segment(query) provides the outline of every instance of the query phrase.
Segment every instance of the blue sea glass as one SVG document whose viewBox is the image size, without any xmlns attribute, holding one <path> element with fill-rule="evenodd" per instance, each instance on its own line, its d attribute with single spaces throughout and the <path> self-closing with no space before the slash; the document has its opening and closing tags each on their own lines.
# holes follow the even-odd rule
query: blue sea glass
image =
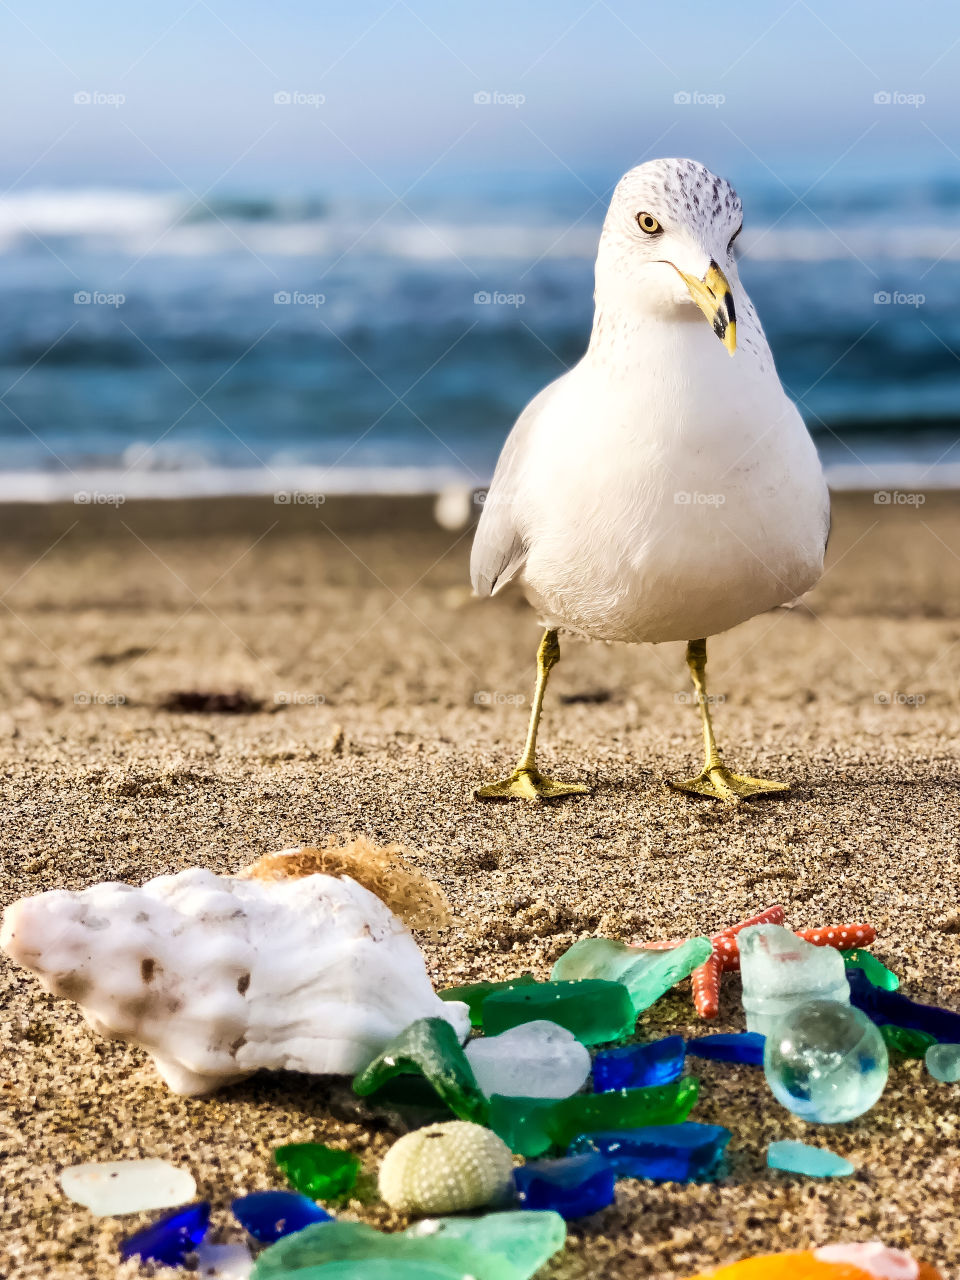
<svg viewBox="0 0 960 1280">
<path fill-rule="evenodd" d="M 608 1206 L 615 1198 L 616 1170 L 596 1151 L 552 1160 L 533 1161 L 513 1171 L 519 1201 L 523 1208 L 533 1210 L 553 1210 L 567 1220 L 584 1217 Z"/>
<path fill-rule="evenodd" d="M 787 1109 L 806 1120 L 821 1123 L 843 1123 L 865 1113 L 881 1096 L 888 1077 L 888 1051 L 880 1031 L 861 1010 L 830 999 L 812 1000 L 790 1009 L 771 1026 L 765 1045 L 764 1064 L 765 1075 L 772 1092 Z"/>
<path fill-rule="evenodd" d="M 261 1243 L 270 1244 L 289 1234 L 299 1231 L 311 1224 L 332 1221 L 332 1215 L 306 1196 L 296 1192 L 277 1190 L 269 1190 L 249 1194 L 233 1200 L 231 1206 L 233 1214 L 248 1233 Z"/>
<path fill-rule="evenodd" d="M 652 1126 L 620 1131 L 601 1131 L 580 1136 L 568 1147 L 571 1155 L 593 1151 L 601 1155 L 615 1170 L 618 1176 L 682 1182 L 707 1176 L 716 1168 L 731 1137 L 730 1131 L 724 1127 L 693 1122 L 683 1122 L 675 1125 Z"/>
<path fill-rule="evenodd" d="M 753 1032 L 745 1032 L 733 1034 L 714 1034 L 686 1040 L 686 1051 L 692 1056 L 721 1061 L 762 1067 L 765 1039 L 763 1035 Z"/>
<path fill-rule="evenodd" d="M 171 1267 L 183 1266 L 186 1255 L 198 1248 L 206 1233 L 210 1216 L 210 1206 L 208 1202 L 197 1202 L 161 1217 L 142 1230 L 122 1241 L 120 1245 L 121 1256 L 124 1260 L 138 1256 L 144 1261 L 152 1261 Z"/>
<path fill-rule="evenodd" d="M 600 1052 L 595 1056 L 593 1064 L 593 1086 L 595 1092 L 605 1092 L 618 1089 L 667 1084 L 679 1079 L 683 1072 L 686 1051 L 683 1037 L 671 1036 L 646 1044 L 637 1044 Z"/>
<path fill-rule="evenodd" d="M 847 1176 L 855 1172 L 855 1166 L 847 1160 L 824 1148 L 817 1147 L 793 1140 L 782 1140 L 769 1144 L 767 1155 L 768 1167 L 802 1175 L 817 1177 L 830 1177 Z"/>
<path fill-rule="evenodd" d="M 939 1042 L 960 1043 L 960 1013 L 911 1000 L 898 991 L 889 991 L 872 984 L 863 972 L 849 969 L 847 973 L 851 995 L 851 1004 L 868 1014 L 873 1021 L 879 1024 L 887 1023 L 932 1034 Z"/>
</svg>

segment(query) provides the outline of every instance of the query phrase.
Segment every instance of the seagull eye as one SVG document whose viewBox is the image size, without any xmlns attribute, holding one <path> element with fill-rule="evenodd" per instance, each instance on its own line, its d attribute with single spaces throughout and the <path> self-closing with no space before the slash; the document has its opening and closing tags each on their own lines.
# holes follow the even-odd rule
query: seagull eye
<svg viewBox="0 0 960 1280">
<path fill-rule="evenodd" d="M 651 214 L 647 212 L 641 212 L 636 215 L 636 220 L 641 230 L 646 234 L 653 235 L 662 231 L 661 223 Z"/>
<path fill-rule="evenodd" d="M 734 243 L 742 230 L 742 224 L 734 233 L 731 238 L 728 245 L 728 253 L 732 253 Z"/>
</svg>

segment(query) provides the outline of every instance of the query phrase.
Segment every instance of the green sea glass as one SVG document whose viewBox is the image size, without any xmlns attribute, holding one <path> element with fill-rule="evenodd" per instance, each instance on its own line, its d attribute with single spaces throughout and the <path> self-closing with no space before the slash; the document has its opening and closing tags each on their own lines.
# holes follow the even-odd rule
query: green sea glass
<svg viewBox="0 0 960 1280">
<path fill-rule="evenodd" d="M 618 1040 L 633 1032 L 636 1021 L 636 1013 L 627 989 L 621 983 L 599 980 L 586 980 L 529 984 L 490 995 L 483 1004 L 484 1031 L 492 1037 L 527 1021 L 546 1020 L 567 1028 L 583 1044 L 595 1044 Z"/>
<path fill-rule="evenodd" d="M 673 986 L 687 977 L 713 953 L 710 939 L 704 936 L 691 938 L 670 950 L 647 950 L 604 938 L 585 939 L 576 943 L 556 961 L 551 974 L 551 981 L 598 979 L 619 982 L 627 988 L 637 1014 L 650 1007 Z"/>
<path fill-rule="evenodd" d="M 898 989 L 900 985 L 899 977 L 868 951 L 861 949 L 842 950 L 841 954 L 848 969 L 857 969 L 863 972 L 870 983 L 885 990 L 894 991 Z"/>
<path fill-rule="evenodd" d="M 514 1153 L 528 1158 L 543 1155 L 554 1145 L 549 1126 L 556 1100 L 524 1097 L 510 1097 L 494 1094 L 490 1100 L 489 1125 Z"/>
<path fill-rule="evenodd" d="M 358 1096 L 369 1096 L 397 1077 L 418 1073 L 424 1077 L 454 1114 L 461 1119 L 482 1124 L 486 1123 L 488 1105 L 451 1025 L 443 1018 L 424 1018 L 413 1022 L 382 1051 L 353 1081 L 353 1089 Z"/>
<path fill-rule="evenodd" d="M 333 1149 L 323 1144 L 307 1142 L 286 1145 L 276 1148 L 273 1153 L 275 1162 L 283 1172 L 292 1187 L 315 1200 L 335 1199 L 347 1195 L 355 1185 L 362 1161 L 352 1152 Z"/>
<path fill-rule="evenodd" d="M 496 982 L 482 982 L 444 989 L 438 993 L 441 999 L 447 1001 L 462 1002 L 468 1005 L 470 1019 L 472 1027 L 479 1028 L 483 1026 L 482 1005 L 490 995 L 503 990 L 510 990 L 516 987 L 535 984 L 536 980 L 532 973 L 525 972 L 517 977 L 509 980 Z"/>
<path fill-rule="evenodd" d="M 326 1280 L 333 1275 L 365 1277 L 422 1276 L 426 1280 L 450 1276 L 480 1280 L 528 1280 L 565 1243 L 566 1229 L 562 1219 L 553 1212 L 513 1211 L 467 1219 L 440 1218 L 424 1220 L 404 1232 L 385 1234 L 365 1224 L 340 1221 L 321 1224 L 322 1230 L 311 1227 L 285 1237 L 259 1254 L 250 1280 Z M 394 1272 L 383 1270 L 383 1262 L 393 1266 Z"/>
<path fill-rule="evenodd" d="M 375 1102 L 378 1107 L 397 1111 L 418 1127 L 425 1124 L 453 1119 L 452 1111 L 430 1082 L 424 1076 L 403 1074 L 386 1081 L 377 1089 Z"/>
<path fill-rule="evenodd" d="M 553 1147 L 566 1149 L 573 1139 L 591 1131 L 632 1129 L 644 1126 L 673 1124 L 686 1120 L 698 1098 L 699 1080 L 695 1077 L 688 1077 L 669 1084 L 594 1094 L 581 1094 L 559 1101 L 530 1098 L 509 1098 L 495 1094 L 491 1100 L 489 1125 L 515 1153 L 527 1157 L 540 1156 Z"/>
<path fill-rule="evenodd" d="M 879 1029 L 889 1051 L 898 1052 L 902 1057 L 920 1059 L 924 1058 L 928 1049 L 937 1042 L 936 1037 L 929 1033 L 890 1024 L 882 1024 Z"/>
</svg>

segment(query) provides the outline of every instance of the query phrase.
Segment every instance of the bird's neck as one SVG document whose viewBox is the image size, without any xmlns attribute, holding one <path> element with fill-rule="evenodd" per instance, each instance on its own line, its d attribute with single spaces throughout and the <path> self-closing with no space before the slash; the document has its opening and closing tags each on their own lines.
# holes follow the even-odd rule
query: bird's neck
<svg viewBox="0 0 960 1280">
<path fill-rule="evenodd" d="M 596 307 L 590 340 L 585 358 L 589 363 L 625 372 L 649 360 L 652 348 L 659 354 L 664 347 L 673 347 L 689 338 L 696 340 L 702 326 L 707 334 L 702 316 L 692 308 L 676 308 L 664 311 L 607 303 Z"/>
<path fill-rule="evenodd" d="M 743 294 L 743 308 L 737 301 L 737 351 L 733 361 L 697 308 L 693 306 L 651 307 L 638 306 L 634 300 L 597 303 L 590 339 L 583 363 L 602 370 L 606 376 L 629 378 L 638 368 L 649 369 L 673 360 L 693 363 L 703 370 L 728 369 L 728 364 L 741 371 L 756 364 L 763 372 L 773 367 L 768 347 L 750 300 Z"/>
</svg>

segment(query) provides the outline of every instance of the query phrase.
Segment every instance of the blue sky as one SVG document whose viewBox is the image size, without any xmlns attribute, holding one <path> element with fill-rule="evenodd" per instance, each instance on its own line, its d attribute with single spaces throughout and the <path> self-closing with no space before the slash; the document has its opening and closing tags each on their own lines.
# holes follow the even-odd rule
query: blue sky
<svg viewBox="0 0 960 1280">
<path fill-rule="evenodd" d="M 8 67 L 0 93 L 8 128 L 0 178 L 19 187 L 67 185 L 177 187 L 325 189 L 332 183 L 406 185 L 512 171 L 610 177 L 651 154 L 690 154 L 727 173 L 769 166 L 775 173 L 820 175 L 827 166 L 960 171 L 960 10 L 942 0 L 919 5 L 746 0 L 737 4 L 486 0 L 482 6 L 451 0 L 351 0 L 351 4 L 188 0 L 139 6 L 53 2 L 41 7 L 15 0 L 1 12 Z M 884 92 L 925 98 L 921 104 L 874 102 Z M 506 94 L 506 101 L 477 104 L 475 93 Z M 101 102 L 74 103 L 77 92 L 109 96 Z M 674 95 L 685 92 L 714 101 L 677 103 Z M 287 91 L 306 100 L 277 104 L 273 96 Z"/>
</svg>

